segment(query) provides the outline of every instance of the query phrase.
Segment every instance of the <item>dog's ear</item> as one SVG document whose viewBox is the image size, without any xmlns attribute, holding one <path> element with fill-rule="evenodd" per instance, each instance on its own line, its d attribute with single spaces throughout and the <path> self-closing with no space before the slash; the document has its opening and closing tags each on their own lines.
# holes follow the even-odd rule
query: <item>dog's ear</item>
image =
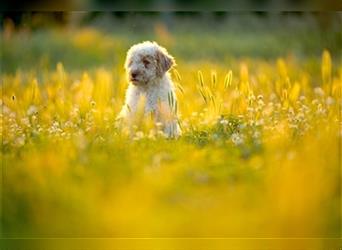
<svg viewBox="0 0 342 250">
<path fill-rule="evenodd" d="M 158 75 L 161 76 L 166 72 L 173 66 L 175 65 L 175 61 L 173 57 L 167 53 L 167 51 L 163 49 L 158 49 L 156 52 L 156 59 L 157 65 Z"/>
</svg>

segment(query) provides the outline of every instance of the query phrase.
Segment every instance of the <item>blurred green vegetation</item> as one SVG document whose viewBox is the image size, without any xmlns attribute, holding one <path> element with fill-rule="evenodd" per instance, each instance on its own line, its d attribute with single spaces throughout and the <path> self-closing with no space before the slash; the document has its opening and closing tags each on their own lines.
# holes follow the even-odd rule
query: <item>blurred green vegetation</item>
<svg viewBox="0 0 342 250">
<path fill-rule="evenodd" d="M 279 57 L 294 56 L 298 58 L 319 57 L 323 49 L 329 49 L 336 60 L 341 50 L 341 24 L 336 14 L 325 15 L 323 20 L 329 20 L 328 24 L 323 25 L 317 16 L 309 13 L 295 14 L 264 14 L 238 13 L 224 15 L 207 13 L 153 13 L 121 13 L 109 13 L 100 15 L 92 14 L 73 14 L 69 16 L 69 25 L 54 27 L 50 16 L 43 15 L 31 16 L 19 28 L 18 33 L 9 20 L 5 20 L 3 34 L 1 41 L 2 52 L 0 58 L 3 63 L 2 68 L 3 72 L 13 72 L 19 69 L 40 69 L 44 68 L 53 69 L 58 62 L 63 62 L 68 69 L 81 69 L 102 66 L 112 67 L 122 62 L 126 50 L 135 43 L 145 40 L 154 40 L 165 46 L 180 62 L 184 61 L 188 62 L 202 60 L 220 63 L 228 63 L 235 58 L 252 57 L 256 58 L 271 59 Z"/>
</svg>

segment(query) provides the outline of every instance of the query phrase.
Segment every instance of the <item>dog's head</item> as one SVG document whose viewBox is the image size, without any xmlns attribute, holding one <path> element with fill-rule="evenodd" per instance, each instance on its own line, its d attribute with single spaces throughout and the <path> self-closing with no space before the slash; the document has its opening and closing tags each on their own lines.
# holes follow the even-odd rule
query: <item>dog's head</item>
<svg viewBox="0 0 342 250">
<path fill-rule="evenodd" d="M 145 85 L 156 80 L 164 75 L 175 63 L 174 58 L 168 54 L 167 50 L 156 43 L 147 41 L 147 42 L 140 43 L 133 46 L 128 50 L 125 64 L 125 68 L 127 73 L 128 81 L 135 85 Z"/>
</svg>

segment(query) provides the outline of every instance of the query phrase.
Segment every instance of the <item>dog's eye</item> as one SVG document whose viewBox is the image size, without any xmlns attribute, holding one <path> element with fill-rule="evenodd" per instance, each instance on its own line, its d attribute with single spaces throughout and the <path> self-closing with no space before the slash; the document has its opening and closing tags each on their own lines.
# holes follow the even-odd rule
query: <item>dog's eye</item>
<svg viewBox="0 0 342 250">
<path fill-rule="evenodd" d="M 145 67 L 149 66 L 150 65 L 150 61 L 149 61 L 145 59 L 144 61 L 143 59 L 143 63 Z"/>
</svg>

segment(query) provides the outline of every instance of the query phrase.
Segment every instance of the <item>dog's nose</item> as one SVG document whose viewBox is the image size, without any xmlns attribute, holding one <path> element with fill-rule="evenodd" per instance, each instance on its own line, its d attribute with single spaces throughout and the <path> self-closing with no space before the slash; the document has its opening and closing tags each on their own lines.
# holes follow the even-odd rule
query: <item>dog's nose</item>
<svg viewBox="0 0 342 250">
<path fill-rule="evenodd" d="M 133 71 L 131 74 L 132 78 L 135 78 L 138 74 L 140 72 L 136 71 Z"/>
</svg>

